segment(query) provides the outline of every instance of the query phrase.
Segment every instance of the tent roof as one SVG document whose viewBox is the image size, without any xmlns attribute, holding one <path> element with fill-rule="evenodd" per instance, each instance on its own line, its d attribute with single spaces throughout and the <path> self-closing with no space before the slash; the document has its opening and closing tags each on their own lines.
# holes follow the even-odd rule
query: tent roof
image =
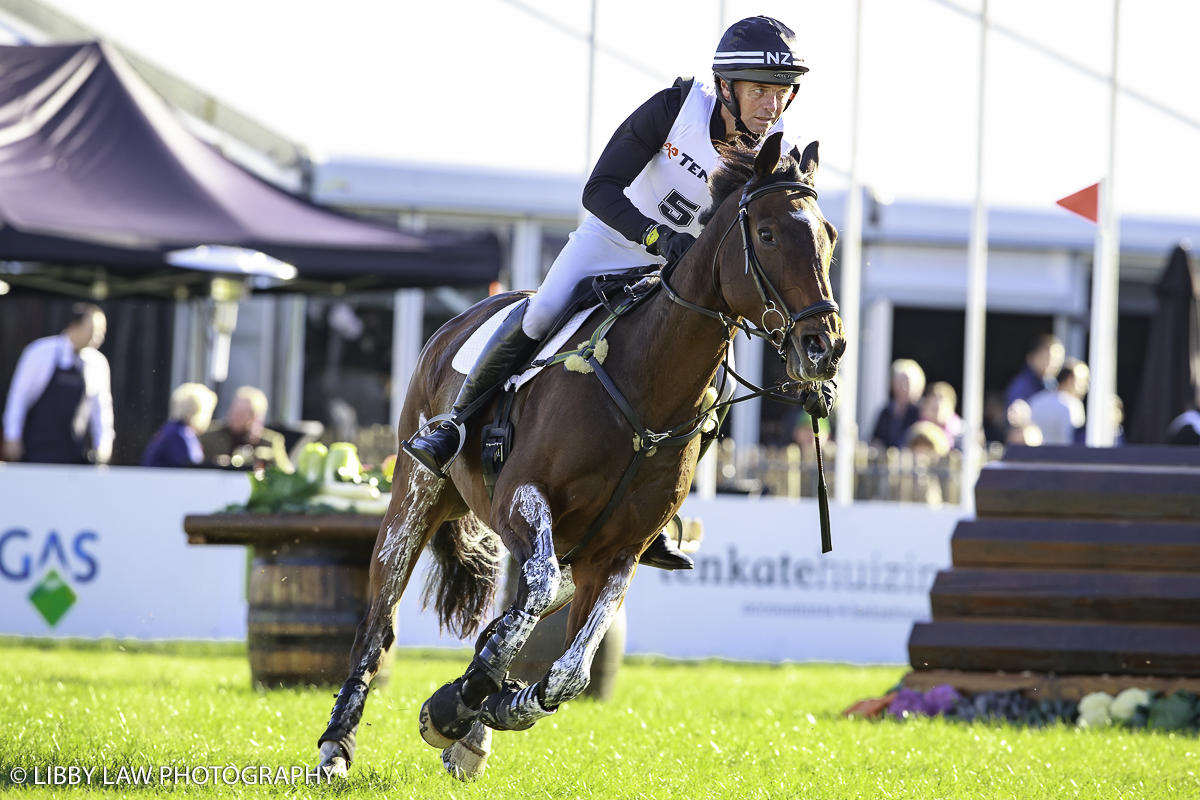
<svg viewBox="0 0 1200 800">
<path fill-rule="evenodd" d="M 109 45 L 94 43 L 47 46 L 0 46 L 0 259 L 103 266 L 112 273 L 130 275 L 169 269 L 162 254 L 174 249 L 217 244 L 253 248 L 295 265 L 304 279 L 354 282 L 359 286 L 423 286 L 487 282 L 497 277 L 500 261 L 499 245 L 494 235 L 416 234 L 353 219 L 286 194 L 233 164 L 187 131 L 172 112 Z"/>
</svg>

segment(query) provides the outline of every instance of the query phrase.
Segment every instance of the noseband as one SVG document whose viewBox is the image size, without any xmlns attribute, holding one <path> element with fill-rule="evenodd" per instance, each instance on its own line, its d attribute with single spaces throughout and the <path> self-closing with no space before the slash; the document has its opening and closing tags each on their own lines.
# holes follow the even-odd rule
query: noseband
<svg viewBox="0 0 1200 800">
<path fill-rule="evenodd" d="M 786 348 L 789 335 L 797 323 L 808 318 L 827 313 L 839 314 L 839 306 L 831 299 L 822 299 L 792 314 L 783 297 L 768 277 L 757 256 L 751 241 L 748 207 L 753 200 L 770 193 L 780 191 L 796 191 L 806 197 L 817 198 L 817 191 L 807 184 L 796 182 L 782 182 L 768 185 L 748 192 L 744 190 L 740 199 L 737 216 L 723 235 L 714 253 L 712 267 L 713 288 L 724 307 L 729 307 L 722 294 L 717 279 L 718 257 L 726 239 L 737 225 L 741 230 L 745 260 L 745 272 L 753 276 L 756 288 L 765 307 L 759 328 L 688 301 L 678 295 L 669 284 L 668 278 L 675 265 L 664 271 L 660 281 L 671 300 L 694 311 L 719 320 L 729 329 L 736 327 L 751 335 L 765 339 L 773 345 L 782 359 L 786 359 Z"/>
</svg>

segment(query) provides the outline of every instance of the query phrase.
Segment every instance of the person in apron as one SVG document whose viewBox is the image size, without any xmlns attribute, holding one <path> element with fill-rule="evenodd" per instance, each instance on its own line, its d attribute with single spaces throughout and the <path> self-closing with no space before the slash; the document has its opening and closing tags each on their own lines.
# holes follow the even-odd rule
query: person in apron
<svg viewBox="0 0 1200 800">
<path fill-rule="evenodd" d="M 33 463 L 85 464 L 94 461 L 105 462 L 111 449 L 112 425 L 110 382 L 107 360 L 96 349 L 104 340 L 107 320 L 99 308 L 91 304 L 82 303 L 74 305 L 67 328 L 62 334 L 33 341 L 23 352 L 14 374 L 5 409 L 3 455 L 6 460 Z"/>
<path fill-rule="evenodd" d="M 73 354 L 72 362 L 69 367 L 56 366 L 49 383 L 27 414 L 22 439 L 25 463 L 88 464 L 87 452 L 89 448 L 88 429 L 85 402 L 85 384 L 82 362 Z M 84 430 L 77 429 L 81 420 Z"/>
</svg>

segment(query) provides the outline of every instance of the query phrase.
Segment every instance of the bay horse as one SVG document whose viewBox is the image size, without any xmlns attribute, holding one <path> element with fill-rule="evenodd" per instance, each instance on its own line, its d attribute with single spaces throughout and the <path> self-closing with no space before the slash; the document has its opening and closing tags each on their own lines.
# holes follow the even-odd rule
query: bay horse
<svg viewBox="0 0 1200 800">
<path fill-rule="evenodd" d="M 550 367 L 517 393 L 512 412 L 516 427 L 509 457 L 489 498 L 480 468 L 480 422 L 468 425 L 465 448 L 443 481 L 401 454 L 396 464 L 391 501 L 374 549 L 370 573 L 370 605 L 353 645 L 349 677 L 341 689 L 319 746 L 320 765 L 344 776 L 353 758 L 356 734 L 370 682 L 395 638 L 395 612 L 421 551 L 429 544 L 436 561 L 425 591 L 445 626 L 466 637 L 491 615 L 501 541 L 521 566 L 514 603 L 482 631 L 466 673 L 437 690 L 422 707 L 418 722 L 423 740 L 443 751 L 443 765 L 462 780 L 483 772 L 493 730 L 525 730 L 586 689 L 594 655 L 630 584 L 641 552 L 676 513 L 690 491 L 700 440 L 676 436 L 678 446 L 641 449 L 632 419 L 641 419 L 642 430 L 679 431 L 704 415 L 706 393 L 739 326 L 773 341 L 793 381 L 815 382 L 834 378 L 845 342 L 827 274 L 837 233 L 816 203 L 817 142 L 781 157 L 781 135 L 769 136 L 757 153 L 740 145 L 725 150 L 709 181 L 714 203 L 705 215 L 706 229 L 673 270 L 664 271 L 662 289 L 610 328 L 603 373 L 629 399 L 621 409 L 601 377 Z M 495 311 L 526 296 L 511 292 L 484 300 L 443 326 L 425 346 L 409 387 L 398 427 L 404 440 L 452 405 L 462 380 L 451 360 L 473 331 Z M 528 687 L 507 678 L 508 668 L 539 620 L 570 602 L 567 648 L 542 679 Z M 593 332 L 604 317 L 599 311 L 587 319 L 580 333 Z M 642 465 L 631 482 L 623 480 L 639 455 Z M 614 510 L 607 506 L 622 482 L 627 485 Z M 595 532 L 592 523 L 612 512 Z"/>
</svg>

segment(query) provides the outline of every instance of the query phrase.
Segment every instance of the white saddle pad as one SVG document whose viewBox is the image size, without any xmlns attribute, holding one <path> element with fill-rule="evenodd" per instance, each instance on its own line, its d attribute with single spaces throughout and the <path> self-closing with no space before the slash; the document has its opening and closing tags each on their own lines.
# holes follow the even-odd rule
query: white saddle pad
<svg viewBox="0 0 1200 800">
<path fill-rule="evenodd" d="M 456 353 L 452 361 L 454 369 L 464 375 L 468 373 L 482 353 L 487 342 L 500 325 L 520 303 L 513 303 L 499 310 L 481 324 Z M 537 359 L 549 358 L 563 349 L 577 332 L 587 318 L 600 305 L 596 305 L 577 312 L 553 338 L 544 343 L 536 355 Z M 534 367 L 510 378 L 506 384 L 506 388 L 520 388 L 540 372 L 545 367 Z"/>
</svg>

